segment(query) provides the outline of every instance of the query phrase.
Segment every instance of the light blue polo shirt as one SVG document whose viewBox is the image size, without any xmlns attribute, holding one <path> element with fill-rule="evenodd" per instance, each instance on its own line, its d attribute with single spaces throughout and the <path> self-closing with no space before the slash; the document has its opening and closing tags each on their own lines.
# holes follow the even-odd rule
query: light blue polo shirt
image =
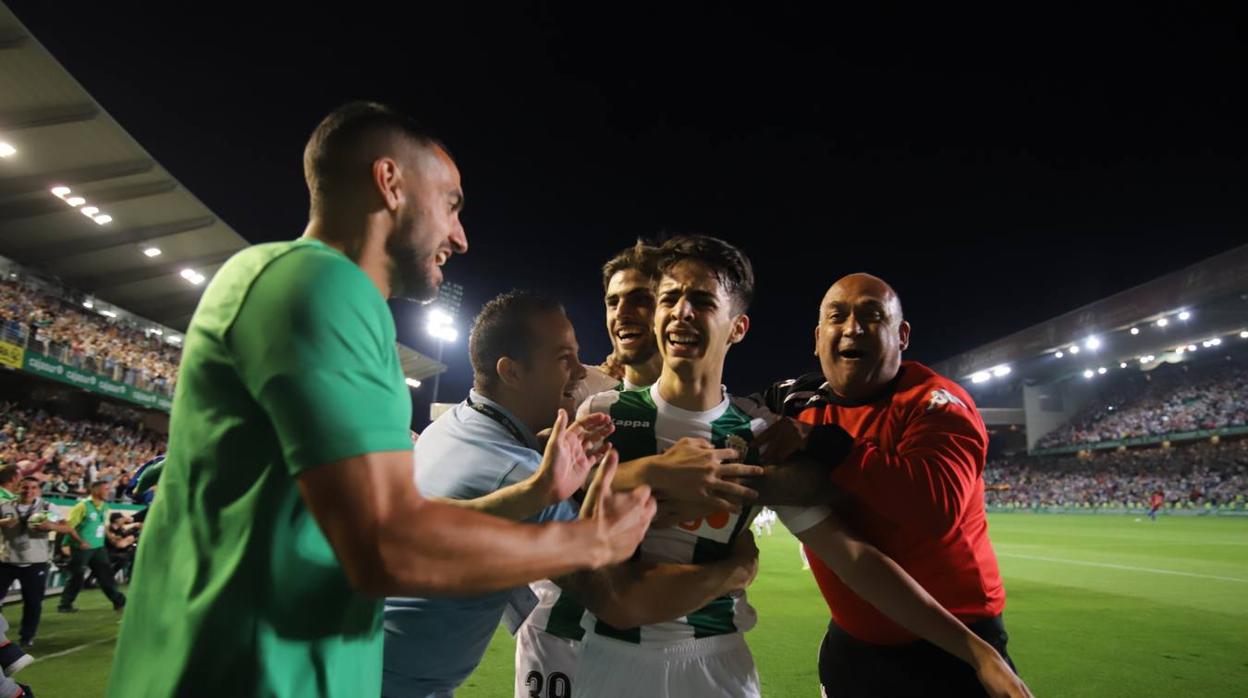
<svg viewBox="0 0 1248 698">
<path fill-rule="evenodd" d="M 506 591 L 474 597 L 426 599 L 422 598 L 387 598 L 385 605 L 385 635 L 383 693 L 384 698 L 420 698 L 449 694 L 471 674 L 480 661 L 501 618 L 511 592 Z M 417 486 L 424 495 L 458 499 L 473 499 L 526 479 L 539 469 L 542 456 L 539 442 L 529 429 L 502 406 L 471 390 L 470 401 L 490 406 L 513 422 L 524 443 L 500 423 L 463 402 L 445 413 L 420 435 L 415 450 Z M 578 508 L 572 502 L 562 502 L 544 509 L 529 522 L 568 521 L 577 518 Z"/>
</svg>

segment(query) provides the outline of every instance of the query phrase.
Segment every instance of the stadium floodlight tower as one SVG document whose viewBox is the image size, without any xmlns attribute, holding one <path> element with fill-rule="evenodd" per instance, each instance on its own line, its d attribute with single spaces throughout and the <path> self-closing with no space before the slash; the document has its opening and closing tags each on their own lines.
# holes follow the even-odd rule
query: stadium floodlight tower
<svg viewBox="0 0 1248 698">
<path fill-rule="evenodd" d="M 426 314 L 426 332 L 438 341 L 437 359 L 440 364 L 443 360 L 444 344 L 457 342 L 459 332 L 455 325 L 455 321 L 462 303 L 463 286 L 445 281 L 440 288 L 438 297 L 429 304 Z M 432 403 L 437 403 L 441 372 L 434 376 L 434 385 L 431 399 Z"/>
</svg>

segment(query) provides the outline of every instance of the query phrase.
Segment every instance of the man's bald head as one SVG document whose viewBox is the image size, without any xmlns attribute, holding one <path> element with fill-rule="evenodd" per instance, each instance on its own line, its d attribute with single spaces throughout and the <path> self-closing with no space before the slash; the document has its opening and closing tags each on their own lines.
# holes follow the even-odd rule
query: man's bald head
<svg viewBox="0 0 1248 698">
<path fill-rule="evenodd" d="M 372 165 L 379 158 L 387 157 L 411 166 L 431 151 L 446 149 L 413 119 L 383 104 L 361 101 L 344 105 L 325 117 L 314 131 L 305 147 L 303 162 L 305 178 L 309 190 L 312 216 L 323 213 L 327 207 L 340 206 L 357 192 L 366 191 L 372 179 Z"/>
<path fill-rule="evenodd" d="M 831 300 L 844 298 L 869 296 L 876 298 L 889 307 L 896 322 L 904 320 L 902 308 L 899 296 L 893 288 L 884 280 L 871 274 L 863 272 L 848 274 L 836 281 L 827 291 L 821 304 L 821 311 Z"/>
<path fill-rule="evenodd" d="M 816 330 L 816 351 L 826 380 L 838 395 L 853 400 L 872 400 L 895 378 L 900 369 L 901 353 L 909 344 L 910 327 L 903 317 L 899 296 L 887 282 L 870 274 L 856 273 L 845 276 L 833 284 L 826 293 L 820 307 L 820 318 Z"/>
</svg>

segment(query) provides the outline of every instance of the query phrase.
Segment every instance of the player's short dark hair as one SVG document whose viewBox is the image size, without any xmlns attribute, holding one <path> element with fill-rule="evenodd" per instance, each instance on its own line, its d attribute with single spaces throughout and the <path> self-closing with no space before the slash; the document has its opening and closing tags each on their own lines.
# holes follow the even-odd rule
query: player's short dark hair
<svg viewBox="0 0 1248 698">
<path fill-rule="evenodd" d="M 474 383 L 479 387 L 490 388 L 496 385 L 499 377 L 496 369 L 498 360 L 504 356 L 526 364 L 531 358 L 532 349 L 537 340 L 532 321 L 535 317 L 549 313 L 563 313 L 564 309 L 560 302 L 551 296 L 538 292 L 513 290 L 499 295 L 486 303 L 474 321 L 469 337 L 469 354 L 474 373 Z"/>
<path fill-rule="evenodd" d="M 602 271 L 602 281 L 605 292 L 612 277 L 619 272 L 629 270 L 635 270 L 652 279 L 657 279 L 659 275 L 658 262 L 658 249 L 639 238 L 634 245 L 619 252 L 604 264 Z"/>
<path fill-rule="evenodd" d="M 42 487 L 42 482 L 37 477 L 30 475 L 25 476 L 21 478 L 21 483 L 34 482 Z"/>
<path fill-rule="evenodd" d="M 702 235 L 683 235 L 669 239 L 658 248 L 658 265 L 660 273 L 666 273 L 679 263 L 686 261 L 697 261 L 709 267 L 734 301 L 738 314 L 747 312 L 754 298 L 755 278 L 751 262 L 740 249 L 718 238 Z"/>
<path fill-rule="evenodd" d="M 305 179 L 309 189 L 312 212 L 321 211 L 326 201 L 332 199 L 355 176 L 366 177 L 368 172 L 361 168 L 370 167 L 375 156 L 371 151 L 376 143 L 394 142 L 403 138 L 418 145 L 446 148 L 414 119 L 386 105 L 368 101 L 357 101 L 339 107 L 324 118 L 312 133 L 305 147 L 303 160 Z"/>
<path fill-rule="evenodd" d="M 0 485 L 7 485 L 20 476 L 20 472 L 17 466 L 12 464 L 9 464 L 0 466 Z"/>
</svg>

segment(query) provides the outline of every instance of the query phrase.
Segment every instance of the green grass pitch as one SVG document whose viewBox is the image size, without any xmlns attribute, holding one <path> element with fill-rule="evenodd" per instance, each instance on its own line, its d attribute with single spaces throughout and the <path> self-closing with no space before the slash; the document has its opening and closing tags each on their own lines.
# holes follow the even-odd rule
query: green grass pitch
<svg viewBox="0 0 1248 698">
<path fill-rule="evenodd" d="M 1010 651 L 1036 695 L 1097 698 L 1188 695 L 1217 696 L 1243 695 L 1248 682 L 1248 519 L 1165 517 L 1155 524 L 1128 516 L 1002 514 L 991 517 L 991 534 L 1000 559 L 1008 594 L 1006 621 L 1011 637 Z M 783 698 L 817 696 L 816 652 L 828 615 L 809 572 L 801 570 L 795 540 L 777 525 L 774 537 L 760 537 L 761 571 L 749 594 L 759 613 L 758 627 L 747 635 L 757 661 L 765 695 Z M 40 659 L 17 677 L 33 686 L 39 696 L 102 696 L 119 619 L 97 589 L 80 596 L 81 614 L 57 615 L 53 598 L 46 602 L 43 625 L 34 654 Z M 511 696 L 514 643 L 500 630 L 477 671 L 456 694 L 461 698 L 503 698 Z M 21 614 L 19 604 L 5 607 L 6 617 L 15 627 Z"/>
</svg>

